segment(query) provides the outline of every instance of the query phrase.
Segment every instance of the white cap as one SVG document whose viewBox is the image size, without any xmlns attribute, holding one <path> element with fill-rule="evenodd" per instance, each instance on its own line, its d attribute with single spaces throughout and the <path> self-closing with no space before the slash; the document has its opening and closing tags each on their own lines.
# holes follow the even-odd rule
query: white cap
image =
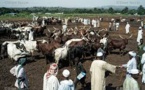
<svg viewBox="0 0 145 90">
<path fill-rule="evenodd" d="M 130 55 L 133 57 L 137 56 L 135 55 L 137 54 L 133 51 L 130 51 L 129 54 Z"/>
<path fill-rule="evenodd" d="M 139 29 L 142 29 L 142 27 L 139 27 Z"/>
<path fill-rule="evenodd" d="M 145 45 L 143 48 L 144 52 L 145 50 Z"/>
<path fill-rule="evenodd" d="M 62 73 L 64 77 L 68 77 L 70 75 L 70 71 L 66 69 L 65 70 L 64 69 Z"/>
<path fill-rule="evenodd" d="M 98 52 L 97 55 L 99 57 L 103 56 L 103 53 L 102 52 Z"/>
<path fill-rule="evenodd" d="M 139 70 L 137 69 L 131 69 L 130 72 L 132 74 L 138 74 L 139 72 Z"/>
</svg>

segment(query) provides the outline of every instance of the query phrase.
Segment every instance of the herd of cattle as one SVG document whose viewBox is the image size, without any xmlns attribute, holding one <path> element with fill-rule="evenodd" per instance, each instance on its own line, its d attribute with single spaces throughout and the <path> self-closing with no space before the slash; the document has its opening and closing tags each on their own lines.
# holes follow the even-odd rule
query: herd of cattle
<svg viewBox="0 0 145 90">
<path fill-rule="evenodd" d="M 115 49 L 119 49 L 121 54 L 123 54 L 125 48 L 128 43 L 128 39 L 131 38 L 132 34 L 129 38 L 124 38 L 120 35 L 121 39 L 109 39 L 109 32 L 107 29 L 95 28 L 91 27 L 91 25 L 79 27 L 70 27 L 64 32 L 63 33 L 62 28 L 56 28 L 55 25 L 56 24 L 62 25 L 62 23 L 67 21 L 68 25 L 70 24 L 72 20 L 61 20 L 52 18 L 47 21 L 47 22 L 48 23 L 44 22 L 44 19 L 40 20 L 37 20 L 37 22 L 15 22 L 1 21 L 0 26 L 0 32 L 1 36 L 4 36 L 9 38 L 10 39 L 18 39 L 15 41 L 5 41 L 0 44 L 0 58 L 3 59 L 7 56 L 13 60 L 17 61 L 19 57 L 26 57 L 30 56 L 34 61 L 34 52 L 36 51 L 41 52 L 44 56 L 46 60 L 46 63 L 53 62 L 59 63 L 60 66 L 64 63 L 62 62 L 67 62 L 71 65 L 75 65 L 78 61 L 88 56 L 94 56 L 99 48 L 101 48 L 101 44 L 103 44 L 103 49 L 106 53 L 106 55 L 111 53 L 110 52 Z M 28 40 L 29 34 L 30 31 L 34 31 L 34 40 Z M 48 38 L 44 40 L 37 40 L 37 38 L 42 36 L 46 36 Z M 54 25 L 53 30 L 49 30 L 49 25 L 51 22 L 51 25 Z M 74 22 L 77 23 L 82 23 L 80 22 Z"/>
</svg>

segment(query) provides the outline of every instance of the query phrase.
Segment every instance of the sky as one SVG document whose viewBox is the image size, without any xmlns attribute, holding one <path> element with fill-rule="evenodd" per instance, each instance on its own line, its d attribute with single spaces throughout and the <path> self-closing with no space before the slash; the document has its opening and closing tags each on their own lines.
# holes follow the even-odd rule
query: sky
<svg viewBox="0 0 145 90">
<path fill-rule="evenodd" d="M 139 6 L 141 5 L 145 7 L 145 0 L 0 0 L 0 7 L 81 7 L 79 8 L 84 7 L 100 7 L 113 5 L 118 6 Z"/>
</svg>

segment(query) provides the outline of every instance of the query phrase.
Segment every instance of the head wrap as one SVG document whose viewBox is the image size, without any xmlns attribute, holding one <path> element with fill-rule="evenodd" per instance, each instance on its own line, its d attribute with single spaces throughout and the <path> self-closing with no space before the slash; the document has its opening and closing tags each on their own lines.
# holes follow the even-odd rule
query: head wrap
<svg viewBox="0 0 145 90">
<path fill-rule="evenodd" d="M 56 63 L 52 63 L 49 68 L 47 72 L 46 71 L 46 76 L 48 79 L 51 75 L 55 75 L 56 76 L 58 72 L 58 65 Z"/>
<path fill-rule="evenodd" d="M 99 57 L 103 56 L 103 53 L 102 52 L 98 52 L 97 55 Z"/>
<path fill-rule="evenodd" d="M 135 55 L 137 54 L 133 51 L 130 51 L 129 54 L 130 55 L 133 57 L 137 56 Z"/>
<path fill-rule="evenodd" d="M 64 69 L 62 73 L 64 77 L 68 77 L 70 75 L 70 71 L 66 69 L 65 70 Z"/>
<path fill-rule="evenodd" d="M 141 28 L 143 27 L 139 27 L 139 30 L 143 29 Z"/>
<path fill-rule="evenodd" d="M 130 73 L 133 74 L 138 74 L 139 72 L 139 70 L 137 69 L 134 69 L 130 70 Z"/>
<path fill-rule="evenodd" d="M 21 58 L 18 60 L 18 64 L 23 65 L 24 65 L 25 61 L 26 63 L 26 58 Z"/>
</svg>

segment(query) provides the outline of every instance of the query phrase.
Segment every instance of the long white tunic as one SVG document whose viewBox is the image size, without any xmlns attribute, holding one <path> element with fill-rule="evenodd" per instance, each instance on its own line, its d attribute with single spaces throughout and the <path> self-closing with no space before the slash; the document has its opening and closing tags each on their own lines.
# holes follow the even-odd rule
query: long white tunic
<svg viewBox="0 0 145 90">
<path fill-rule="evenodd" d="M 74 86 L 73 81 L 69 79 L 70 80 L 64 80 L 60 82 L 59 89 L 57 90 L 74 90 Z"/>
<path fill-rule="evenodd" d="M 91 90 L 105 90 L 105 71 L 107 71 L 107 70 L 112 72 L 115 73 L 116 67 L 116 66 L 110 64 L 102 60 L 94 60 L 91 65 L 90 69 L 91 77 Z"/>
<path fill-rule="evenodd" d="M 29 40 L 32 41 L 34 40 L 34 31 L 30 31 L 29 36 Z"/>
<path fill-rule="evenodd" d="M 137 69 L 137 65 L 136 58 L 134 57 L 128 61 L 127 64 L 123 64 L 122 66 L 126 68 L 127 68 L 127 72 L 130 73 L 130 70 L 135 69 Z"/>
<path fill-rule="evenodd" d="M 128 34 L 130 29 L 130 24 L 126 24 L 125 28 L 126 32 L 126 34 Z"/>
<path fill-rule="evenodd" d="M 58 90 L 59 84 L 59 82 L 56 76 L 52 75 L 48 78 L 46 76 L 47 73 L 45 73 L 43 79 L 43 90 Z"/>
<path fill-rule="evenodd" d="M 140 45 L 140 39 L 144 38 L 143 37 L 143 30 L 138 30 L 137 41 Z"/>
<path fill-rule="evenodd" d="M 142 83 L 145 83 L 145 54 L 144 52 L 141 59 L 141 63 L 143 64 L 142 72 L 143 74 L 142 79 Z"/>
<path fill-rule="evenodd" d="M 126 78 L 123 84 L 123 90 L 140 90 L 139 87 L 138 83 L 135 79 L 130 76 L 131 77 L 126 77 Z"/>
<path fill-rule="evenodd" d="M 93 27 L 95 28 L 97 23 L 97 21 L 93 19 L 92 22 Z"/>
<path fill-rule="evenodd" d="M 18 83 L 18 79 L 16 79 L 15 83 L 15 87 L 19 88 L 28 88 L 28 80 L 26 76 L 26 74 L 23 67 L 18 71 L 18 70 L 21 65 L 16 65 L 18 66 L 14 66 L 10 71 L 10 73 L 14 75 L 15 76 L 17 77 L 15 78 L 21 78 L 19 77 L 24 78 L 24 79 L 25 80 L 20 82 L 20 87 L 19 87 Z"/>
</svg>

